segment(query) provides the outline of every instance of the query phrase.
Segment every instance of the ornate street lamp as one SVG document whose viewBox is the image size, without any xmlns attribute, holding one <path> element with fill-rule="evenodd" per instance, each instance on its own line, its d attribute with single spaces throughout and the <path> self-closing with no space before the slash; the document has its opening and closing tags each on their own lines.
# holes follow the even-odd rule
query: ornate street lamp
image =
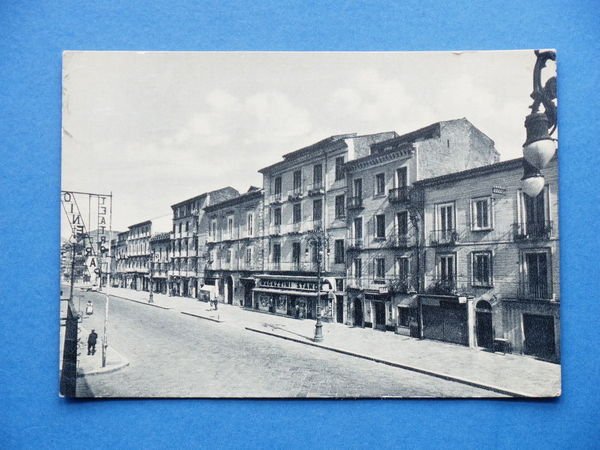
<svg viewBox="0 0 600 450">
<path fill-rule="evenodd" d="M 556 131 L 556 76 L 551 76 L 542 87 L 541 74 L 548 60 L 556 61 L 556 53 L 551 50 L 544 51 L 536 50 L 535 53 L 537 58 L 533 75 L 533 91 L 531 96 L 534 101 L 530 107 L 532 112 L 525 118 L 526 140 L 523 146 L 524 164 L 524 174 L 522 180 L 522 189 L 529 197 L 535 197 L 544 189 L 545 181 L 540 169 L 546 168 L 556 151 L 556 140 L 550 136 Z M 544 105 L 544 112 L 539 112 L 540 105 Z"/>
<path fill-rule="evenodd" d="M 319 230 L 312 231 L 307 239 L 307 244 L 310 246 L 315 246 L 317 263 L 317 294 L 316 317 L 314 340 L 316 342 L 321 342 L 324 338 L 322 329 L 323 325 L 322 320 L 321 301 L 322 273 L 321 266 L 326 248 L 327 253 L 329 248 L 328 242 L 328 238 L 324 231 L 319 229 Z M 306 252 L 310 251 L 307 246 Z"/>
</svg>

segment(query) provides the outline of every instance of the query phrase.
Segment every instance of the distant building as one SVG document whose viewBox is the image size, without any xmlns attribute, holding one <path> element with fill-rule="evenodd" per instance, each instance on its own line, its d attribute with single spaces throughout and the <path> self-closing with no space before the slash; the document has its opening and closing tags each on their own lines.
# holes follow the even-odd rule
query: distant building
<svg viewBox="0 0 600 450">
<path fill-rule="evenodd" d="M 149 241 L 150 247 L 150 263 L 151 287 L 154 293 L 168 294 L 168 279 L 170 262 L 171 245 L 171 232 L 161 232 L 152 235 Z"/>
<path fill-rule="evenodd" d="M 151 235 L 152 222 L 148 220 L 129 226 L 129 230 L 127 234 L 127 252 L 125 282 L 126 287 L 131 289 L 149 291 L 149 271 L 150 249 L 149 242 Z"/>
<path fill-rule="evenodd" d="M 393 331 L 404 334 L 416 333 L 417 317 L 416 313 L 417 293 L 420 288 L 418 277 L 420 245 L 424 242 L 417 218 L 423 207 L 422 199 L 413 193 L 413 184 L 418 180 L 498 162 L 499 156 L 492 140 L 476 128 L 466 118 L 435 123 L 424 128 L 371 145 L 369 154 L 348 162 L 344 167 L 348 192 L 346 222 L 348 235 L 346 324 Z"/>
<path fill-rule="evenodd" d="M 117 234 L 116 238 L 111 241 L 112 250 L 111 251 L 112 258 L 111 263 L 111 283 L 113 287 L 126 287 L 127 261 L 127 243 L 128 231 Z"/>
<path fill-rule="evenodd" d="M 171 263 L 169 279 L 170 294 L 175 296 L 198 297 L 198 287 L 203 284 L 204 267 L 206 260 L 205 236 L 208 229 L 204 216 L 204 207 L 213 203 L 217 203 L 239 195 L 238 191 L 231 187 L 221 189 L 202 194 L 175 204 L 171 206 L 173 217 L 173 226 L 171 240 L 172 249 L 171 254 Z"/>
<path fill-rule="evenodd" d="M 559 290 L 558 176 L 556 158 L 543 172 L 547 185 L 537 198 L 530 198 L 520 190 L 520 180 L 523 174 L 523 159 L 517 159 L 425 180 L 415 183 L 424 197 L 425 245 L 422 261 L 424 282 L 421 297 L 423 337 L 483 348 L 492 348 L 495 341 L 508 344 L 513 351 L 555 361 L 560 359 Z"/>
<path fill-rule="evenodd" d="M 252 293 L 255 283 L 253 276 L 262 272 L 264 268 L 263 259 L 264 250 L 263 225 L 263 217 L 264 209 L 262 189 L 252 187 L 245 193 L 219 203 L 215 203 L 204 208 L 208 225 L 208 233 L 206 242 L 209 258 L 205 267 L 204 281 L 206 285 L 204 289 L 210 295 L 209 291 L 214 288 L 214 293 L 224 302 L 252 308 Z"/>
</svg>

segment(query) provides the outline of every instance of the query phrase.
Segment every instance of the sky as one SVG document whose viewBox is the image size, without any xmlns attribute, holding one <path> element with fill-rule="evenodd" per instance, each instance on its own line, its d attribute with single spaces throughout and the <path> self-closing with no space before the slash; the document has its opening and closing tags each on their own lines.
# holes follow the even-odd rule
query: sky
<svg viewBox="0 0 600 450">
<path fill-rule="evenodd" d="M 355 132 L 361 134 L 392 130 L 402 134 L 438 121 L 465 117 L 493 140 L 503 160 L 521 156 L 525 132 L 523 124 L 531 103 L 532 75 L 536 58 L 532 50 L 503 52 L 344 52 L 338 53 L 222 52 L 66 52 L 63 59 L 62 189 L 113 194 L 113 229 L 123 231 L 128 225 L 159 217 L 161 223 L 169 223 L 170 205 L 210 190 L 230 185 L 243 192 L 251 185 L 263 186 L 258 170 L 281 160 L 282 155 L 336 134 Z"/>
</svg>

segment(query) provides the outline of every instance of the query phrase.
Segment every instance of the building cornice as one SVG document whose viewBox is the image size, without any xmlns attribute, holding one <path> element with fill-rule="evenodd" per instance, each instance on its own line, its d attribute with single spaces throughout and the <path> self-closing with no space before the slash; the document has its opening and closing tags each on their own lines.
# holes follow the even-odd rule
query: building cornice
<svg viewBox="0 0 600 450">
<path fill-rule="evenodd" d="M 395 160 L 412 156 L 414 153 L 414 147 L 411 145 L 405 145 L 397 149 L 373 154 L 356 160 L 350 161 L 344 165 L 344 171 L 349 172 L 365 169 L 374 166 Z"/>
</svg>

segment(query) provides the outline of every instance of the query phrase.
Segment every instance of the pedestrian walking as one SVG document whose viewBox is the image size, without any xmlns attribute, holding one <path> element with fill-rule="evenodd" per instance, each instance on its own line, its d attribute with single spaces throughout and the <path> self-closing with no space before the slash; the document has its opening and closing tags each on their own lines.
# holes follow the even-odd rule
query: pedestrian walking
<svg viewBox="0 0 600 450">
<path fill-rule="evenodd" d="M 93 328 L 88 337 L 88 355 L 92 355 L 95 354 L 96 350 L 96 345 L 98 336 L 94 329 Z"/>
</svg>

